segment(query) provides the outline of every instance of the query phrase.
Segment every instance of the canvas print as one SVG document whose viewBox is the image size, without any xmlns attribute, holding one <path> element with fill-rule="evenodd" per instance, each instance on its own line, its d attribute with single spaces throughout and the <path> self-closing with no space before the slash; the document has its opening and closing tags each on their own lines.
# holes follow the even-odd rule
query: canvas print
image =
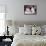
<svg viewBox="0 0 46 46">
<path fill-rule="evenodd" d="M 33 15 L 37 14 L 37 6 L 35 5 L 24 5 L 24 14 L 29 15 Z"/>
</svg>

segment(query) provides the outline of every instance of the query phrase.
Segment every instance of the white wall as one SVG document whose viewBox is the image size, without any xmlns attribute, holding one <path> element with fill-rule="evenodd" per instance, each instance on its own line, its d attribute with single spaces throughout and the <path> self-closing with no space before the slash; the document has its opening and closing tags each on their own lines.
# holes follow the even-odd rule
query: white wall
<svg viewBox="0 0 46 46">
<path fill-rule="evenodd" d="M 0 4 L 6 4 L 7 6 L 7 10 L 8 14 L 6 15 L 6 19 L 9 20 L 24 21 L 46 21 L 46 0 L 0 0 Z M 25 3 L 27 6 L 29 4 L 30 5 L 34 4 L 37 5 L 37 15 L 24 15 L 24 7 Z"/>
</svg>

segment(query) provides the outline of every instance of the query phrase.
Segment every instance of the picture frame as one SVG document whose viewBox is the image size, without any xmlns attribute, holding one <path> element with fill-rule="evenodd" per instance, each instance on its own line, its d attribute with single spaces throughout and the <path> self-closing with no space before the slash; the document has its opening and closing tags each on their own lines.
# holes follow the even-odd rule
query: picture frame
<svg viewBox="0 0 46 46">
<path fill-rule="evenodd" d="M 24 5 L 24 14 L 27 15 L 36 15 L 37 13 L 37 6 L 35 5 Z"/>
</svg>

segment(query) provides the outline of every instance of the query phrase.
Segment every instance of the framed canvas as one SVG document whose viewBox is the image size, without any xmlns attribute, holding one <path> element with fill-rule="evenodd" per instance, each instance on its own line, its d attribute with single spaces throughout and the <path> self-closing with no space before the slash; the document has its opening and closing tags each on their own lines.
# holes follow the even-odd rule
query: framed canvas
<svg viewBox="0 0 46 46">
<path fill-rule="evenodd" d="M 24 14 L 27 15 L 36 15 L 37 13 L 37 6 L 35 5 L 24 5 Z"/>
</svg>

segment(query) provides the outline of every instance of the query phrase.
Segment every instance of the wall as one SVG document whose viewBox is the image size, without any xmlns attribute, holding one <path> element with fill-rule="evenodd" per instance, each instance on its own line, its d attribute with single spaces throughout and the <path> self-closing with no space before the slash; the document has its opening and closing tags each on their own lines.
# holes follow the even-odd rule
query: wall
<svg viewBox="0 0 46 46">
<path fill-rule="evenodd" d="M 0 0 L 0 4 L 6 4 L 7 6 L 7 10 L 8 14 L 6 15 L 6 19 L 9 20 L 22 21 L 46 21 L 46 7 L 45 3 L 46 5 L 46 0 Z M 37 5 L 37 15 L 24 15 L 24 7 L 25 3 L 26 5 L 30 4 L 29 5 L 33 4 Z"/>
</svg>

